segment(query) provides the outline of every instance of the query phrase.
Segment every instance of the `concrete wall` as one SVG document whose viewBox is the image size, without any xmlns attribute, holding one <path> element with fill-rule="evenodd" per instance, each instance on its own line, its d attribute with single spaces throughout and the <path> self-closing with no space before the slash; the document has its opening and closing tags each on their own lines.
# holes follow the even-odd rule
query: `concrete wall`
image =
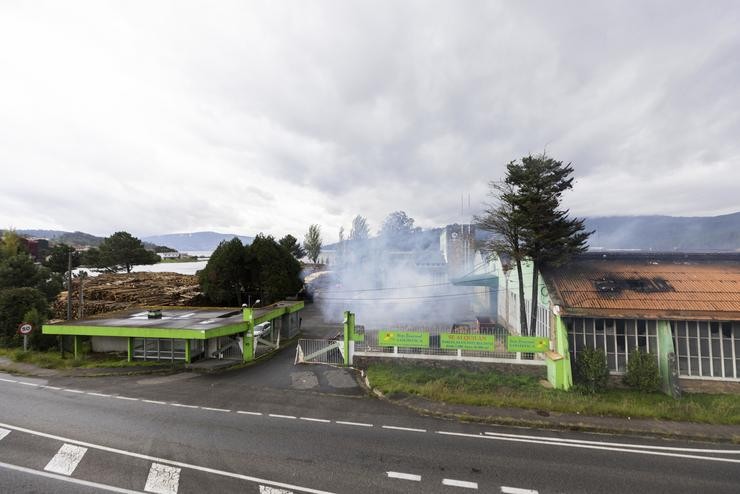
<svg viewBox="0 0 740 494">
<path fill-rule="evenodd" d="M 475 372 L 488 372 L 493 371 L 510 374 L 526 375 L 530 375 L 544 379 L 547 379 L 547 370 L 546 366 L 522 365 L 499 363 L 430 360 L 416 359 L 412 361 L 405 360 L 400 363 L 398 358 L 369 357 L 365 356 L 353 356 L 353 366 L 357 368 L 366 369 L 371 363 L 379 363 L 406 366 L 453 369 L 463 369 Z"/>
<path fill-rule="evenodd" d="M 114 337 L 92 336 L 91 339 L 91 347 L 93 352 L 128 352 L 128 338 L 122 337 Z"/>
</svg>

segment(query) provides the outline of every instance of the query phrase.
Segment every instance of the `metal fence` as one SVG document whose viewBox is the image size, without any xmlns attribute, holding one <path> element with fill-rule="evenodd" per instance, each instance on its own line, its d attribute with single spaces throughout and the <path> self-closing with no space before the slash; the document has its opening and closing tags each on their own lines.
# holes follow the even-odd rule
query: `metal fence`
<svg viewBox="0 0 740 494">
<path fill-rule="evenodd" d="M 296 356 L 295 363 L 314 363 L 337 364 L 344 364 L 344 359 L 342 354 L 343 348 L 343 340 L 313 339 L 299 339 L 296 351 Z"/>
<path fill-rule="evenodd" d="M 391 346 L 384 346 L 379 343 L 380 330 L 367 329 L 358 333 L 363 335 L 362 341 L 355 341 L 354 356 L 403 358 L 410 359 L 447 360 L 520 364 L 531 365 L 546 365 L 542 354 L 515 352 L 509 352 L 506 348 L 506 338 L 510 333 L 504 328 L 499 326 L 483 329 L 479 332 L 465 331 L 452 331 L 458 334 L 494 335 L 494 351 L 481 351 L 441 348 L 440 342 L 442 333 L 451 333 L 449 326 L 443 327 L 426 327 L 422 330 L 429 333 L 429 348 L 410 348 Z M 420 331 L 420 328 L 402 327 L 385 329 L 389 331 Z"/>
</svg>

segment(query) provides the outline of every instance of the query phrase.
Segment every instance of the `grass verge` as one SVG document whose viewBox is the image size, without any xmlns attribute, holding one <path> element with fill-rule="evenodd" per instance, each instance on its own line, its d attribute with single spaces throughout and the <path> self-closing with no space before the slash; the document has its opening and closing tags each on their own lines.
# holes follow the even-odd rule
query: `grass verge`
<svg viewBox="0 0 740 494">
<path fill-rule="evenodd" d="M 678 400 L 659 393 L 645 393 L 628 389 L 611 389 L 599 394 L 584 394 L 577 391 L 568 392 L 543 388 L 536 377 L 495 372 L 476 372 L 454 369 L 438 369 L 406 365 L 372 364 L 366 371 L 372 385 L 388 395 L 402 393 L 420 396 L 432 400 L 453 404 L 542 410 L 574 414 L 639 418 L 647 418 L 715 424 L 740 425 L 740 396 L 729 394 L 686 393 Z"/>
<path fill-rule="evenodd" d="M 152 361 L 140 361 L 128 362 L 126 357 L 112 357 L 107 354 L 85 354 L 81 360 L 75 360 L 68 352 L 66 358 L 61 358 L 59 351 L 50 351 L 46 352 L 38 351 L 29 351 L 25 352 L 21 349 L 8 349 L 0 348 L 0 357 L 5 357 L 10 359 L 15 362 L 31 364 L 41 368 L 54 369 L 85 368 L 104 368 L 137 367 L 158 365 L 162 365 L 162 362 Z"/>
</svg>

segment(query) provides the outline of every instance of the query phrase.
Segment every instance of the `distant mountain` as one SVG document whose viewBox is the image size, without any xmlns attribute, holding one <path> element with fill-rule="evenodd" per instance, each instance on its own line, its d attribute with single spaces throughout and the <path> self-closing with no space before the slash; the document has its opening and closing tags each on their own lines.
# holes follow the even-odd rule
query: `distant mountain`
<svg viewBox="0 0 740 494">
<path fill-rule="evenodd" d="M 86 247 L 98 247 L 104 238 L 78 231 L 73 232 L 53 230 L 43 230 L 29 229 L 27 230 L 17 230 L 17 233 L 32 237 L 49 239 L 56 243 L 63 243 L 77 248 Z"/>
<path fill-rule="evenodd" d="M 208 231 L 204 232 L 178 233 L 150 236 L 142 238 L 143 241 L 166 246 L 176 249 L 181 252 L 196 251 L 213 251 L 219 244 L 223 240 L 230 240 L 236 236 L 245 244 L 251 244 L 253 237 L 213 232 Z"/>
<path fill-rule="evenodd" d="M 586 229 L 595 231 L 589 241 L 590 249 L 632 249 L 662 251 L 697 252 L 732 251 L 740 251 L 740 212 L 731 214 L 711 217 L 632 216 L 597 217 L 586 219 Z"/>
</svg>

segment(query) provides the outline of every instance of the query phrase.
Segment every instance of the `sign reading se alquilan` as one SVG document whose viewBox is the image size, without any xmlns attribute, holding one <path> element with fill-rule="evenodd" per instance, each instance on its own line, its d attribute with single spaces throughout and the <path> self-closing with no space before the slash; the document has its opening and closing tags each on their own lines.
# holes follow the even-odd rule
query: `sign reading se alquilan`
<svg viewBox="0 0 740 494">
<path fill-rule="evenodd" d="M 442 333 L 440 336 L 440 348 L 445 349 L 453 349 L 494 352 L 495 336 L 491 335 L 471 334 L 456 334 Z"/>
<path fill-rule="evenodd" d="M 527 353 L 544 352 L 549 351 L 549 339 L 542 337 L 520 336 L 515 336 L 509 335 L 507 338 L 507 351 L 512 352 L 523 352 Z"/>
<path fill-rule="evenodd" d="M 410 332 L 388 331 L 381 331 L 379 334 L 379 345 L 384 346 L 389 346 L 416 348 L 429 348 L 429 333 L 425 332 Z"/>
</svg>

